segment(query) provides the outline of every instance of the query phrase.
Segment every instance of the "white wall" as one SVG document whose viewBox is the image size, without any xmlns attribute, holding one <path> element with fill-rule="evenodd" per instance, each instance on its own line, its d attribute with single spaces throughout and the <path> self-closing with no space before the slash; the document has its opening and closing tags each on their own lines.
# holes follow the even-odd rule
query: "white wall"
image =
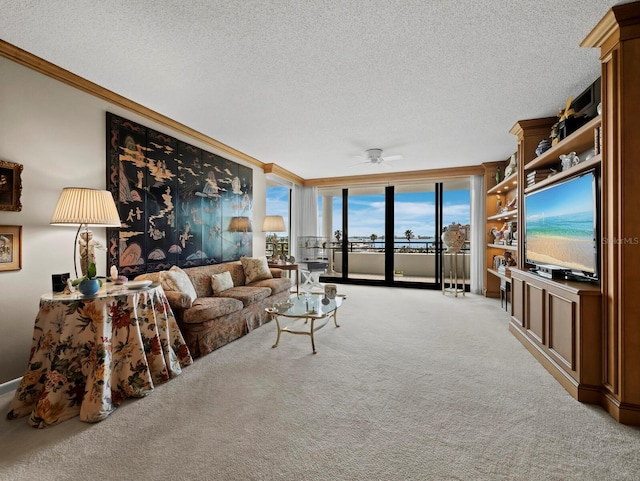
<svg viewBox="0 0 640 481">
<path fill-rule="evenodd" d="M 173 136 L 194 145 L 247 165 L 243 162 L 200 142 L 172 131 L 151 121 L 38 73 L 0 56 L 0 159 L 23 164 L 22 184 L 23 188 L 21 199 L 23 207 L 21 212 L 0 212 L 0 225 L 23 225 L 22 270 L 0 273 L 0 384 L 21 376 L 26 368 L 40 295 L 51 290 L 51 274 L 73 271 L 73 253 L 76 228 L 49 225 L 51 214 L 63 187 L 72 186 L 106 188 L 106 111 L 111 112 Z M 262 170 L 254 167 L 254 226 L 261 226 L 265 213 L 266 180 Z M 254 255 L 264 255 L 265 246 L 264 235 L 258 228 L 253 234 Z M 105 256 L 97 252 L 98 273 L 106 275 Z M 105 229 L 93 228 L 94 238 L 105 245 Z"/>
</svg>

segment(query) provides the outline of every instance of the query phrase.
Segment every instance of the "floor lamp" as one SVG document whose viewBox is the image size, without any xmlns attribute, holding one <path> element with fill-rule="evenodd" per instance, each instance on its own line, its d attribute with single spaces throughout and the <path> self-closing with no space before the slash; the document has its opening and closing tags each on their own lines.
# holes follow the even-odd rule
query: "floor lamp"
<svg viewBox="0 0 640 481">
<path fill-rule="evenodd" d="M 49 224 L 56 225 L 79 225 L 74 242 L 74 269 L 78 278 L 76 250 L 76 246 L 83 225 L 85 229 L 87 243 L 86 248 L 81 254 L 81 267 L 84 275 L 87 271 L 89 263 L 89 226 L 114 227 L 120 227 L 121 223 L 118 211 L 110 191 L 86 188 L 70 187 L 65 187 L 60 195 Z"/>
</svg>

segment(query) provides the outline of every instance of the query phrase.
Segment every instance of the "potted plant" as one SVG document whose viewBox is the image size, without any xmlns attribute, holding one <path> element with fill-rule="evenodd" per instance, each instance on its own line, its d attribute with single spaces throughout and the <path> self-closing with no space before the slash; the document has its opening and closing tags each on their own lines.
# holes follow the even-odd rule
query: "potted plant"
<svg viewBox="0 0 640 481">
<path fill-rule="evenodd" d="M 86 296 L 91 296 L 96 294 L 102 283 L 97 277 L 97 271 L 95 263 L 90 263 L 87 269 L 87 274 L 73 281 L 72 285 L 77 287 L 82 294 Z"/>
</svg>

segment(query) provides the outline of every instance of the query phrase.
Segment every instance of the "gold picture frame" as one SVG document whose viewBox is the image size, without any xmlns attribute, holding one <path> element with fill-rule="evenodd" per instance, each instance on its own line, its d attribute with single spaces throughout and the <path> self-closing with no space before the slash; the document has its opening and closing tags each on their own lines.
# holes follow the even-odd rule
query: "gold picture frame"
<svg viewBox="0 0 640 481">
<path fill-rule="evenodd" d="M 17 163 L 0 160 L 0 211 L 21 211 L 22 207 L 20 200 L 22 188 L 21 175 L 23 169 L 23 165 Z"/>
<path fill-rule="evenodd" d="M 7 271 L 20 270 L 22 267 L 22 226 L 4 226 L 0 226 L 0 271 Z"/>
</svg>

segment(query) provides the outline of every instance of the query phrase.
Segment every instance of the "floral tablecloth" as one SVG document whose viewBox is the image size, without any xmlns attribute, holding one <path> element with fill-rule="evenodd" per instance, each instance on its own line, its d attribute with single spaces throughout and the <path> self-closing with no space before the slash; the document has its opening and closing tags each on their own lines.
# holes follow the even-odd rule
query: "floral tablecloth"
<svg viewBox="0 0 640 481">
<path fill-rule="evenodd" d="M 116 292 L 101 290 L 95 298 L 43 296 L 35 323 L 29 365 L 10 406 L 9 419 L 30 415 L 29 424 L 39 428 L 58 423 L 78 415 L 82 421 L 95 422 L 105 419 L 126 397 L 143 397 L 153 390 L 155 384 L 163 383 L 180 374 L 183 367 L 193 364 L 192 358 L 161 286 L 136 291 L 124 289 Z"/>
</svg>

